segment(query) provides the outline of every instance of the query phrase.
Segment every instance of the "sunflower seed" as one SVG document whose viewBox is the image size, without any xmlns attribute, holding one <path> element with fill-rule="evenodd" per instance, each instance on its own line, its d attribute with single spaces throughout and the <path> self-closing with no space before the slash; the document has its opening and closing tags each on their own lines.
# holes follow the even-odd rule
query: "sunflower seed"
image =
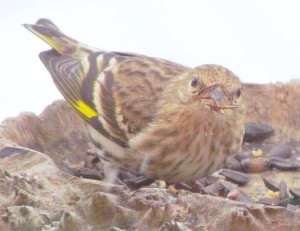
<svg viewBox="0 0 300 231">
<path fill-rule="evenodd" d="M 276 206 L 287 207 L 289 200 L 287 198 L 282 200 L 277 199 L 268 197 L 263 197 L 259 199 L 258 202 L 259 203 L 266 205 Z"/>
<path fill-rule="evenodd" d="M 258 202 L 258 203 L 266 205 L 274 205 L 276 204 L 278 200 L 276 199 L 275 199 L 268 197 L 263 197 L 259 199 Z"/>
<path fill-rule="evenodd" d="M 300 188 L 293 188 L 289 190 L 292 196 L 293 195 L 295 198 L 300 199 Z"/>
<path fill-rule="evenodd" d="M 251 179 L 249 175 L 247 174 L 232 170 L 228 169 L 224 169 L 219 173 L 224 176 L 225 176 L 226 179 L 231 182 L 235 183 L 239 185 L 243 185 L 247 184 L 250 180 Z"/>
<path fill-rule="evenodd" d="M 254 123 L 247 123 L 245 126 L 245 133 L 243 141 L 244 142 L 262 141 L 264 139 L 270 136 L 274 133 L 274 129 L 271 126 L 262 124 Z"/>
<path fill-rule="evenodd" d="M 278 200 L 274 205 L 276 206 L 287 207 L 289 201 L 288 198 L 284 198 L 286 199 Z"/>
<path fill-rule="evenodd" d="M 227 168 L 232 170 L 239 171 L 243 171 L 241 164 L 241 162 L 234 158 L 230 158 L 227 163 L 226 166 Z"/>
<path fill-rule="evenodd" d="M 268 158 L 267 162 L 274 167 L 281 170 L 297 170 L 295 169 L 300 168 L 300 165 L 295 162 L 289 161 L 291 160 L 284 159 L 280 157 L 273 156 Z"/>
<path fill-rule="evenodd" d="M 300 206 L 300 199 L 295 197 L 291 199 L 290 198 L 289 202 L 294 205 Z"/>
<path fill-rule="evenodd" d="M 285 181 L 280 181 L 279 186 L 279 199 L 281 200 L 286 199 L 288 198 L 287 185 Z"/>
<path fill-rule="evenodd" d="M 237 154 L 233 156 L 233 158 L 239 161 L 241 161 L 245 159 L 249 159 L 252 158 L 250 154 L 246 153 L 240 153 L 242 154 Z"/>
<path fill-rule="evenodd" d="M 275 192 L 279 191 L 279 184 L 276 182 L 270 179 L 269 180 L 266 176 L 262 176 L 264 177 L 262 178 L 264 183 L 267 188 Z"/>
<path fill-rule="evenodd" d="M 235 190 L 230 191 L 227 196 L 227 198 L 237 201 L 245 202 L 250 203 L 254 203 L 254 201 L 249 195 L 244 192 L 243 191 L 234 189 Z"/>
<path fill-rule="evenodd" d="M 206 179 L 206 183 L 207 185 L 211 185 L 218 181 L 220 179 L 218 177 L 212 176 L 207 176 Z"/>
<path fill-rule="evenodd" d="M 241 163 L 242 168 L 245 172 L 252 173 L 258 173 L 266 171 L 268 168 L 269 167 L 267 161 L 265 161 L 258 159 L 244 159 L 246 160 L 242 160 Z"/>
<path fill-rule="evenodd" d="M 207 193 L 208 194 L 214 196 L 219 196 L 221 195 L 223 190 L 224 190 L 224 186 L 218 182 L 215 182 L 215 183 L 206 187 L 205 189 Z"/>
<path fill-rule="evenodd" d="M 290 146 L 286 144 L 282 144 L 278 145 L 272 148 L 272 150 L 270 152 L 270 158 L 273 157 L 280 157 L 286 159 L 290 157 L 292 152 L 292 150 Z"/>
</svg>

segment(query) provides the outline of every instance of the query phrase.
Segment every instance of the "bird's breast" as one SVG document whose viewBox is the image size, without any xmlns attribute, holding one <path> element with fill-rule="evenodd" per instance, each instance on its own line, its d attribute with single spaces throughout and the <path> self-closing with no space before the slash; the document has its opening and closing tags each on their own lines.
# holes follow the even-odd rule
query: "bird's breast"
<svg viewBox="0 0 300 231">
<path fill-rule="evenodd" d="M 177 121 L 173 121 L 169 119 L 168 123 L 156 124 L 138 138 L 137 142 L 132 145 L 132 150 L 135 155 L 142 159 L 138 162 L 143 163 L 143 173 L 151 177 L 172 181 L 184 181 L 199 178 L 211 174 L 215 171 L 223 167 L 228 156 L 237 150 L 240 145 L 243 133 L 243 127 L 236 124 L 235 121 L 229 118 L 210 115 L 207 118 L 203 117 L 194 117 L 190 115 Z"/>
</svg>

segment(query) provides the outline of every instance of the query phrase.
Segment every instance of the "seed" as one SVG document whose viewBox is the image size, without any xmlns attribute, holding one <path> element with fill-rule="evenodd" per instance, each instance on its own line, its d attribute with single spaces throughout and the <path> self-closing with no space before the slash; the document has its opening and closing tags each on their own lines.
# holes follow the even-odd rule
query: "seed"
<svg viewBox="0 0 300 231">
<path fill-rule="evenodd" d="M 249 175 L 247 174 L 232 170 L 228 169 L 224 169 L 220 172 L 220 176 L 221 175 L 225 176 L 226 179 L 231 182 L 235 183 L 239 185 L 243 185 L 247 184 L 250 180 L 251 179 Z"/>
<path fill-rule="evenodd" d="M 207 185 L 211 185 L 217 181 L 219 180 L 219 178 L 214 176 L 207 176 L 206 179 L 206 181 L 205 181 Z"/>
<path fill-rule="evenodd" d="M 198 182 L 203 186 L 205 187 L 211 185 L 220 179 L 219 178 L 219 177 L 211 175 L 209 176 L 203 177 L 197 180 L 197 182 Z"/>
<path fill-rule="evenodd" d="M 288 198 L 284 198 L 286 199 L 278 200 L 276 204 L 273 204 L 276 206 L 287 207 L 289 201 Z"/>
<path fill-rule="evenodd" d="M 224 190 L 224 186 L 218 182 L 215 182 L 215 183 L 206 187 L 205 190 L 207 193 L 208 194 L 214 196 L 219 196 L 221 195 L 223 190 Z"/>
<path fill-rule="evenodd" d="M 270 179 L 269 179 L 265 176 L 263 176 L 263 181 L 265 185 L 268 189 L 273 191 L 275 192 L 279 191 L 279 184 L 276 182 Z"/>
<path fill-rule="evenodd" d="M 245 159 L 250 159 L 251 157 L 251 155 L 247 153 L 243 153 L 239 154 L 234 155 L 234 157 L 233 158 L 239 161 L 241 161 Z"/>
<path fill-rule="evenodd" d="M 259 199 L 258 202 L 259 203 L 266 205 L 274 205 L 276 203 L 277 199 L 272 198 L 268 197 L 263 197 Z"/>
<path fill-rule="evenodd" d="M 247 123 L 245 126 L 245 133 L 243 141 L 244 142 L 262 141 L 264 139 L 270 136 L 274 133 L 274 129 L 271 126 L 262 124 L 254 123 Z"/>
<path fill-rule="evenodd" d="M 270 158 L 273 157 L 280 157 L 286 159 L 290 157 L 292 152 L 292 151 L 291 147 L 286 144 L 282 144 L 278 145 L 272 148 L 272 150 L 270 152 Z"/>
<path fill-rule="evenodd" d="M 241 163 L 242 168 L 245 172 L 252 173 L 258 173 L 266 171 L 268 169 L 268 165 L 267 161 L 265 161 L 258 159 L 244 159 L 246 160 L 242 160 Z"/>
<path fill-rule="evenodd" d="M 171 194 L 174 194 L 178 193 L 178 192 L 174 186 L 175 185 L 170 185 L 167 189 L 166 191 Z"/>
<path fill-rule="evenodd" d="M 233 189 L 235 190 L 230 191 L 227 196 L 228 199 L 232 199 L 233 200 L 239 195 L 239 191 L 237 189 Z"/>
<path fill-rule="evenodd" d="M 160 188 L 166 188 L 166 182 L 161 180 L 157 180 L 156 183 Z"/>
<path fill-rule="evenodd" d="M 293 195 L 295 198 L 300 199 L 300 188 L 293 188 L 289 190 L 292 196 Z"/>
<path fill-rule="evenodd" d="M 239 171 L 243 171 L 242 167 L 241 162 L 234 158 L 230 158 L 226 165 L 227 168 L 232 170 Z"/>
<path fill-rule="evenodd" d="M 235 189 L 231 191 L 230 191 L 228 195 L 227 194 L 227 198 L 237 201 L 252 203 L 254 203 L 254 201 L 249 195 L 244 192 L 240 190 Z"/>
<path fill-rule="evenodd" d="M 268 158 L 267 162 L 274 167 L 281 170 L 297 170 L 295 169 L 300 168 L 300 165 L 296 163 L 286 159 L 284 159 L 280 157 L 273 156 Z"/>
<path fill-rule="evenodd" d="M 265 195 L 267 196 L 265 197 L 269 197 L 274 199 L 278 199 L 279 197 L 279 192 L 275 192 L 268 190 L 270 191 L 267 191 Z"/>
<path fill-rule="evenodd" d="M 81 168 L 83 169 L 78 169 L 77 171 L 72 169 L 72 170 L 70 168 L 70 172 L 71 170 L 75 176 L 84 178 L 89 179 L 99 180 L 103 180 L 104 177 L 103 174 L 101 174 L 98 170 L 86 168 Z"/>
<path fill-rule="evenodd" d="M 295 197 L 291 199 L 290 198 L 289 202 L 294 205 L 300 206 L 300 199 Z"/>
<path fill-rule="evenodd" d="M 253 157 L 259 157 L 263 155 L 263 151 L 260 149 L 256 149 L 258 150 L 253 150 L 251 153 Z"/>
<path fill-rule="evenodd" d="M 287 186 L 286 182 L 282 180 L 281 182 L 280 180 L 279 189 L 279 199 L 282 200 L 288 198 Z"/>
<path fill-rule="evenodd" d="M 287 207 L 288 203 L 288 199 L 287 198 L 282 200 L 277 199 L 268 197 L 263 197 L 259 199 L 258 202 L 259 203 L 266 205 L 276 206 Z"/>
</svg>

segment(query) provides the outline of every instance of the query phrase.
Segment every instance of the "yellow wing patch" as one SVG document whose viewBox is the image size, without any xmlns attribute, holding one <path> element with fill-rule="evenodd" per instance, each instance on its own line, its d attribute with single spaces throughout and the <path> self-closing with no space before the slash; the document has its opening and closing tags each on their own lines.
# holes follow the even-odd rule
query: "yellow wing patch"
<svg viewBox="0 0 300 231">
<path fill-rule="evenodd" d="M 72 104 L 79 112 L 89 119 L 98 115 L 96 111 L 89 106 L 84 102 L 81 100 L 80 100 L 76 101 L 76 102 Z"/>
</svg>

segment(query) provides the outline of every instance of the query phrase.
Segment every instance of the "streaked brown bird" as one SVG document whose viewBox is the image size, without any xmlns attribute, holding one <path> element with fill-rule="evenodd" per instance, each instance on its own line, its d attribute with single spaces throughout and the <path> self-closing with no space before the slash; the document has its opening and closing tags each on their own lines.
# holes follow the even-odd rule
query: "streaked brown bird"
<svg viewBox="0 0 300 231">
<path fill-rule="evenodd" d="M 230 154 L 237 152 L 240 147 L 244 133 L 244 126 L 245 108 L 241 92 L 241 84 L 237 76 L 227 69 L 218 65 L 203 65 L 192 68 L 162 59 L 149 57 L 132 53 L 114 52 L 108 52 L 87 46 L 65 35 L 49 19 L 40 19 L 35 25 L 25 24 L 25 27 L 50 45 L 53 49 L 41 53 L 40 57 L 43 63 L 50 73 L 54 82 L 64 97 L 78 113 L 90 126 L 91 137 L 100 154 L 102 161 L 116 167 L 142 173 L 151 178 L 165 180 L 173 182 L 181 182 L 193 180 L 209 175 L 223 167 Z"/>
</svg>

